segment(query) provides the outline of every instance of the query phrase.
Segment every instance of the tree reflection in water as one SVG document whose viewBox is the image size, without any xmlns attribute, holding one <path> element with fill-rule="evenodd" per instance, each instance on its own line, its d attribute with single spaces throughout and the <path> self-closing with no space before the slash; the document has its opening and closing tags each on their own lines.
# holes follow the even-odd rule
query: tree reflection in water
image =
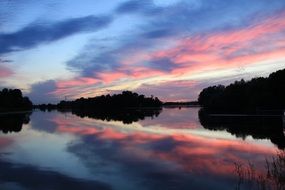
<svg viewBox="0 0 285 190">
<path fill-rule="evenodd" d="M 230 133 L 238 137 L 245 138 L 248 136 L 251 136 L 255 139 L 270 139 L 272 143 L 278 146 L 280 150 L 274 158 L 270 159 L 265 159 L 264 167 L 259 167 L 250 162 L 246 165 L 239 163 L 234 163 L 235 167 L 235 172 L 238 178 L 236 189 L 276 189 L 280 190 L 285 189 L 285 152 L 284 150 L 285 146 L 284 125 L 283 121 L 282 116 L 274 115 L 266 115 L 262 116 L 258 115 L 247 115 L 213 114 L 210 113 L 206 110 L 202 108 L 199 112 L 199 119 L 202 126 L 207 129 L 212 130 L 225 130 Z"/>
<path fill-rule="evenodd" d="M 278 146 L 279 149 L 285 149 L 285 138 L 283 130 L 284 130 L 284 126 L 283 121 L 281 116 L 258 116 L 250 115 L 246 116 L 242 115 L 216 115 L 208 113 L 204 108 L 199 111 L 199 119 L 202 126 L 207 129 L 212 130 L 225 130 L 230 133 L 236 136 L 236 137 L 240 137 L 244 139 L 248 136 L 252 136 L 255 139 L 270 139 L 272 143 Z"/>
<path fill-rule="evenodd" d="M 30 120 L 30 113 L 14 113 L 12 114 L 1 114 L 0 117 L 0 129 L 3 133 L 14 132 L 20 132 L 23 124 L 28 124 Z"/>
<path fill-rule="evenodd" d="M 75 109 L 71 111 L 72 113 L 73 114 L 78 116 L 82 118 L 87 117 L 95 119 L 99 119 L 105 121 L 121 121 L 125 124 L 130 124 L 134 122 L 136 122 L 140 120 L 144 120 L 147 117 L 152 117 L 150 118 L 158 117 L 162 110 L 161 108 L 142 108 L 140 109 L 113 109 L 107 110 L 109 109 L 101 110 L 90 110 L 86 109 L 82 110 Z M 63 111 L 65 110 L 60 110 Z"/>
</svg>

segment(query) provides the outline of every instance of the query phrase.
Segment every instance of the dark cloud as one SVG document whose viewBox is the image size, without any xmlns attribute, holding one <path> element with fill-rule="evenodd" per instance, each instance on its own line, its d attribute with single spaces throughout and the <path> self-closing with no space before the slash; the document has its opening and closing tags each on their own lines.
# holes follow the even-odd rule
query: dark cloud
<svg viewBox="0 0 285 190">
<path fill-rule="evenodd" d="M 239 28 L 247 26 L 256 20 L 261 19 L 285 7 L 285 3 L 277 0 L 273 0 L 271 4 L 269 5 L 267 0 L 254 0 L 250 1 L 244 0 L 236 0 L 230 1 L 218 0 L 214 0 L 210 2 L 207 0 L 203 0 L 199 1 L 182 1 L 173 5 L 173 6 L 162 9 L 153 19 L 153 14 L 146 14 L 146 12 L 139 12 L 150 19 L 150 21 L 147 28 L 152 29 L 162 28 L 175 31 L 173 35 L 190 34 L 197 34 L 221 31 Z"/>
<path fill-rule="evenodd" d="M 96 77 L 96 73 L 100 73 L 104 71 L 110 72 L 114 71 L 119 67 L 119 63 L 117 62 L 119 58 L 118 56 L 119 56 L 117 52 L 111 50 L 107 50 L 107 51 L 98 55 L 94 51 L 86 50 L 90 48 L 87 47 L 83 50 L 87 52 L 84 52 L 66 63 L 71 70 L 79 71 L 83 77 Z"/>
<path fill-rule="evenodd" d="M 97 17 L 95 16 L 85 16 L 87 17 L 75 18 L 54 23 L 46 23 L 42 24 L 36 23 L 31 24 L 16 32 L 12 33 L 0 33 L 0 54 L 31 48 L 41 44 L 50 42 L 54 41 L 82 32 L 93 32 L 101 29 L 105 27 L 112 22 L 112 18 L 108 16 Z"/>
<path fill-rule="evenodd" d="M 149 16 L 153 17 L 160 14 L 161 13 L 165 10 L 167 10 L 162 7 L 156 6 L 153 2 L 153 0 L 146 0 L 142 1 L 138 0 L 130 0 L 122 3 L 116 8 L 115 13 L 119 14 L 140 14 L 144 16 Z"/>
<path fill-rule="evenodd" d="M 173 31 L 174 29 L 173 36 L 183 34 L 207 32 L 237 28 L 243 27 L 259 19 L 261 19 L 277 11 L 284 10 L 285 8 L 285 1 L 273 0 L 269 5 L 267 0 L 254 0 L 250 1 L 246 0 L 234 0 L 230 1 L 218 0 L 214 0 L 210 2 L 207 0 L 192 1 L 182 0 L 175 3 L 170 6 L 164 7 L 157 6 L 153 1 L 142 1 L 130 0 L 132 1 L 127 1 L 118 6 L 117 10 L 123 10 L 122 13 L 135 13 L 146 17 L 147 24 L 141 29 L 150 31 L 150 37 L 161 34 L 160 31 L 162 27 L 165 31 Z M 152 35 L 151 32 L 159 30 Z"/>
<path fill-rule="evenodd" d="M 57 83 L 53 80 L 49 80 L 47 81 L 41 82 L 31 85 L 31 91 L 27 95 L 31 100 L 34 104 L 49 103 L 57 103 L 60 99 L 60 98 L 64 99 L 62 97 L 58 97 L 51 92 L 53 92 L 57 89 L 56 84 Z"/>
<path fill-rule="evenodd" d="M 152 48 L 157 41 L 159 37 L 170 35 L 170 32 L 159 30 L 137 34 L 133 34 L 129 36 L 123 36 L 119 41 L 119 45 L 115 47 L 111 47 L 102 49 L 100 43 L 97 47 L 96 42 L 98 40 L 94 40 L 88 45 L 74 58 L 67 62 L 67 65 L 70 70 L 80 72 L 81 76 L 88 77 L 96 77 L 97 73 L 118 71 L 123 72 L 127 74 L 133 74 L 131 69 L 122 71 L 121 66 L 121 60 L 126 59 L 136 53 L 142 51 L 142 52 L 147 51 Z M 159 59 L 151 61 L 138 63 L 137 62 L 137 66 L 141 66 L 149 68 L 153 68 L 159 70 L 168 72 L 179 66 L 173 64 L 170 60 L 166 59 Z"/>
<path fill-rule="evenodd" d="M 169 59 L 165 58 L 163 58 L 161 59 L 152 60 L 147 66 L 156 70 L 164 71 L 165 72 L 169 72 L 176 68 L 180 67 L 181 66 L 174 63 Z"/>
<path fill-rule="evenodd" d="M 132 1 L 128 1 L 124 2 L 117 7 L 116 12 L 119 13 L 133 13 L 143 11 L 150 8 L 151 4 L 151 0 L 143 0 L 145 1 L 137 0 L 130 0 Z"/>
<path fill-rule="evenodd" d="M 146 38 L 160 38 L 170 36 L 174 34 L 173 31 L 172 31 L 168 29 L 158 29 L 156 30 L 147 32 L 141 36 L 144 36 Z"/>
</svg>

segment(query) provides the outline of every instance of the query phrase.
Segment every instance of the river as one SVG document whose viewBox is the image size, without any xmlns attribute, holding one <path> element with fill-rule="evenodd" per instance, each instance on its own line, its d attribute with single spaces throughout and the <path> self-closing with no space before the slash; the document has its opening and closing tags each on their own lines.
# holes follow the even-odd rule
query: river
<svg viewBox="0 0 285 190">
<path fill-rule="evenodd" d="M 252 163 L 259 171 L 264 172 L 265 159 L 270 158 L 284 147 L 284 134 L 282 130 L 270 134 L 262 129 L 262 131 L 255 130 L 256 126 L 251 129 L 244 130 L 243 122 L 238 130 L 229 124 L 209 124 L 199 118 L 199 108 L 164 108 L 161 112 L 143 117 L 139 117 L 127 122 L 119 117 L 113 117 L 99 118 L 79 116 L 73 113 L 54 111 L 49 112 L 35 111 L 24 116 L 18 114 L 0 117 L 1 130 L 0 139 L 0 189 L 74 189 L 127 190 L 188 189 L 236 189 L 238 181 L 238 176 L 235 171 L 235 163 L 243 164 Z M 247 189 L 247 185 L 239 188 Z"/>
</svg>

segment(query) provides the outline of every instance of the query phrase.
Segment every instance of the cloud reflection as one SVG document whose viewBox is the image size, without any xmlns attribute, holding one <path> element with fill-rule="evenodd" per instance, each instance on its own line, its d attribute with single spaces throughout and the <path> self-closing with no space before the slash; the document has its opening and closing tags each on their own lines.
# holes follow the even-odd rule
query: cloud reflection
<svg viewBox="0 0 285 190">
<path fill-rule="evenodd" d="M 117 178 L 125 178 L 132 179 L 137 182 L 130 182 L 129 185 L 140 185 L 144 183 L 148 184 L 146 188 L 153 189 L 158 185 L 167 189 L 171 186 L 175 186 L 179 189 L 186 189 L 190 187 L 204 189 L 211 187 L 214 189 L 222 188 L 227 189 L 234 184 L 235 174 L 232 174 L 234 170 L 234 163 L 242 163 L 246 164 L 250 160 L 254 160 L 259 168 L 263 167 L 264 156 L 272 156 L 276 150 L 269 146 L 265 146 L 261 144 L 255 144 L 238 139 L 210 138 L 206 136 L 176 131 L 177 132 L 166 133 L 167 127 L 163 131 L 155 130 L 150 130 L 149 127 L 135 128 L 130 127 L 126 128 L 117 126 L 117 123 L 101 122 L 96 122 L 96 120 L 90 120 L 80 119 L 76 117 L 68 117 L 68 120 L 58 116 L 54 121 L 58 124 L 57 132 L 73 134 L 81 138 L 80 140 L 69 145 L 68 150 L 78 156 L 95 175 L 109 175 L 110 179 Z M 226 180 L 230 184 L 223 184 Z M 119 170 L 120 177 L 116 176 Z M 220 184 L 215 183 L 219 180 Z M 207 177 L 205 184 L 205 176 Z"/>
</svg>

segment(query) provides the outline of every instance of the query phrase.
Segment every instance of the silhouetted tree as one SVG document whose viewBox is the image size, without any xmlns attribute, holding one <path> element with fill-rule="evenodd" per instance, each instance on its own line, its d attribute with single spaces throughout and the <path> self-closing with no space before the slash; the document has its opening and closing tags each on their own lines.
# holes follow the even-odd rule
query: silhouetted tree
<svg viewBox="0 0 285 190">
<path fill-rule="evenodd" d="M 32 102 L 27 97 L 23 97 L 21 90 L 17 89 L 6 89 L 6 88 L 1 91 L 0 92 L 0 112 L 7 111 L 27 110 L 31 110 L 32 108 Z"/>
<path fill-rule="evenodd" d="M 198 101 L 200 105 L 209 109 L 216 110 L 239 111 L 254 111 L 257 109 L 285 109 L 285 69 L 278 71 L 271 74 L 266 78 L 254 78 L 249 81 L 240 80 L 233 83 L 227 86 L 213 86 L 203 89 L 199 96 Z"/>
<path fill-rule="evenodd" d="M 133 108 L 154 107 L 160 107 L 162 106 L 162 102 L 156 97 L 146 97 L 143 95 L 139 95 L 135 93 L 128 91 L 124 91 L 120 94 L 109 95 L 103 95 L 95 97 L 89 98 L 80 98 L 73 101 L 62 101 L 56 106 L 60 109 L 82 109 L 80 110 L 87 109 L 91 110 L 90 109 L 94 110 L 95 109 L 104 110 L 128 108 Z"/>
<path fill-rule="evenodd" d="M 108 121 L 112 120 L 117 121 L 121 121 L 127 124 L 140 120 L 142 120 L 146 117 L 151 117 L 158 116 L 161 111 L 162 102 L 156 97 L 146 97 L 130 91 L 124 91 L 120 94 L 109 95 L 103 95 L 95 97 L 87 98 L 82 97 L 73 101 L 62 101 L 55 107 L 61 111 L 71 110 L 73 114 L 82 117 L 88 117 L 96 119 L 106 120 Z M 44 110 L 48 105 L 40 105 L 39 108 Z"/>
</svg>

